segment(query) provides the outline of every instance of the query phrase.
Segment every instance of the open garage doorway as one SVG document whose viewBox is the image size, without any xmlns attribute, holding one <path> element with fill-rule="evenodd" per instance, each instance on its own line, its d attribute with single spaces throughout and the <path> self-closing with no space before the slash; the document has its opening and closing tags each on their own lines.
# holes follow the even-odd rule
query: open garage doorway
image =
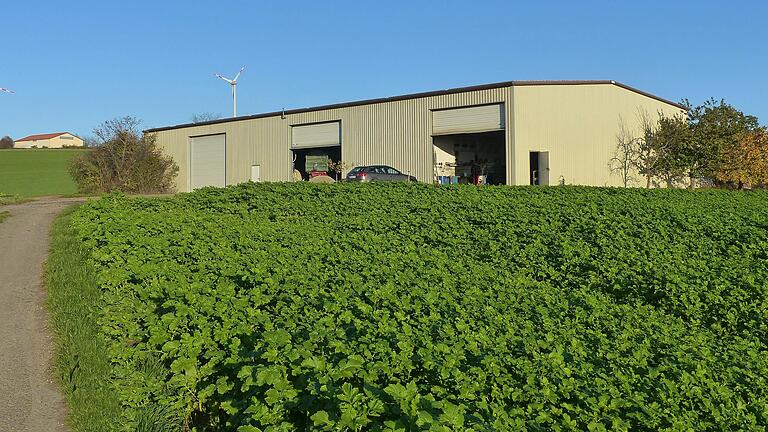
<svg viewBox="0 0 768 432">
<path fill-rule="evenodd" d="M 502 103 L 432 110 L 432 126 L 435 180 L 441 184 L 482 184 L 501 185 L 506 184 L 506 170 L 505 105 Z"/>
<path fill-rule="evenodd" d="M 311 176 L 318 175 L 323 172 L 327 175 L 335 179 L 336 173 L 328 164 L 329 159 L 334 162 L 341 160 L 341 146 L 330 146 L 324 147 L 297 149 L 292 149 L 293 161 L 293 168 L 298 175 L 300 175 L 302 180 L 309 180 Z"/>
<path fill-rule="evenodd" d="M 435 157 L 435 174 L 440 184 L 479 184 L 502 185 L 506 184 L 506 151 L 505 132 L 503 130 L 491 132 L 449 135 L 433 136 L 433 145 Z"/>
<path fill-rule="evenodd" d="M 329 162 L 337 162 L 341 160 L 341 121 L 324 122 L 291 126 L 291 135 L 292 168 L 294 180 L 309 180 L 315 177 L 320 177 L 316 180 L 324 179 L 330 181 L 326 176 L 336 178 L 336 173 Z"/>
</svg>

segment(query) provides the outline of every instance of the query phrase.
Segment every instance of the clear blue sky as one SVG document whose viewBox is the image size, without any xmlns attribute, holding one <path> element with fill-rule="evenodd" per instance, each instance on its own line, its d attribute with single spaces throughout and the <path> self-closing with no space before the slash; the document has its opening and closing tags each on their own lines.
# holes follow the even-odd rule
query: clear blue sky
<svg viewBox="0 0 768 432">
<path fill-rule="evenodd" d="M 697 103 L 709 97 L 722 98 L 768 123 L 768 6 L 766 2 L 652 1 L 621 2 L 417 1 L 137 1 L 6 1 L 0 9 L 4 29 L 0 38 L 0 86 L 16 90 L 16 94 L 0 93 L 0 134 L 18 138 L 26 134 L 61 131 L 87 135 L 102 121 L 127 114 L 143 119 L 143 128 L 188 122 L 194 113 L 209 112 L 231 115 L 231 96 L 227 84 L 214 78 L 214 72 L 232 76 L 241 65 L 248 66 L 238 86 L 238 113 L 246 114 L 509 80 L 570 79 L 613 79 L 676 101 L 686 97 Z"/>
</svg>

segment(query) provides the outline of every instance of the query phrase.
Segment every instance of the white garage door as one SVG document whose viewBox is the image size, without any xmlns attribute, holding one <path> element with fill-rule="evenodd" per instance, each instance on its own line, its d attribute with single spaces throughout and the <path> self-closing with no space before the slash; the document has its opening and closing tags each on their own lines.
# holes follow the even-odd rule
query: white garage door
<svg viewBox="0 0 768 432">
<path fill-rule="evenodd" d="M 500 130 L 504 129 L 504 104 L 494 104 L 473 107 L 439 110 L 433 111 L 433 135 L 440 135 L 484 132 Z"/>
<path fill-rule="evenodd" d="M 334 122 L 305 125 L 292 126 L 292 148 L 306 148 L 319 147 L 336 146 L 341 145 L 341 133 L 339 120 Z"/>
<path fill-rule="evenodd" d="M 222 187 L 226 185 L 226 134 L 213 135 L 196 137 L 191 137 L 191 162 L 190 169 L 191 189 L 196 189 L 207 186 L 213 186 Z"/>
</svg>

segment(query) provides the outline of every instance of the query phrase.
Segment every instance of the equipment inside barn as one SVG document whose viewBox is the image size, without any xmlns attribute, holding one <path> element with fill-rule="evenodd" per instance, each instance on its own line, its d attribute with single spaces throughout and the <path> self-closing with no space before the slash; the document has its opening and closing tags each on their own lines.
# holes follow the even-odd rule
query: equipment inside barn
<svg viewBox="0 0 768 432">
<path fill-rule="evenodd" d="M 505 184 L 506 163 L 505 158 L 505 139 L 503 130 L 493 132 L 437 136 L 433 138 L 435 157 L 435 174 L 438 184 Z"/>
<path fill-rule="evenodd" d="M 328 147 L 301 149 L 297 149 L 293 150 L 294 160 L 293 169 L 299 171 L 303 180 L 308 180 L 314 177 L 321 176 L 332 176 L 336 173 L 329 168 L 329 160 L 334 161 L 340 160 L 341 156 L 341 146 L 335 146 L 333 147 Z"/>
</svg>

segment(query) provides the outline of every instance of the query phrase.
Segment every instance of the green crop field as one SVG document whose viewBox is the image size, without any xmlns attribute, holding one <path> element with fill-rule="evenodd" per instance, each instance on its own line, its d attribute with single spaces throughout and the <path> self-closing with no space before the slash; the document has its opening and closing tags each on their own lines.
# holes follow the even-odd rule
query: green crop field
<svg viewBox="0 0 768 432">
<path fill-rule="evenodd" d="M 51 195 L 65 195 L 77 192 L 76 186 L 68 171 L 68 162 L 73 156 L 88 151 L 80 149 L 2 149 L 0 153 L 0 194 L 13 195 L 28 197 Z"/>
<path fill-rule="evenodd" d="M 170 430 L 326 431 L 691 430 L 764 430 L 768 424 L 768 194 L 761 192 L 642 190 L 565 187 L 538 188 L 367 184 L 251 184 L 221 189 L 207 189 L 166 199 L 136 199 L 114 194 L 82 206 L 68 220 L 70 235 L 89 258 L 87 263 L 97 294 L 89 309 L 111 366 L 110 381 L 122 410 L 116 420 L 126 430 L 158 430 L 145 425 L 162 425 Z M 74 353 L 72 371 L 59 371 L 72 390 L 87 370 Z M 60 316 L 80 318 L 80 309 Z"/>
</svg>

